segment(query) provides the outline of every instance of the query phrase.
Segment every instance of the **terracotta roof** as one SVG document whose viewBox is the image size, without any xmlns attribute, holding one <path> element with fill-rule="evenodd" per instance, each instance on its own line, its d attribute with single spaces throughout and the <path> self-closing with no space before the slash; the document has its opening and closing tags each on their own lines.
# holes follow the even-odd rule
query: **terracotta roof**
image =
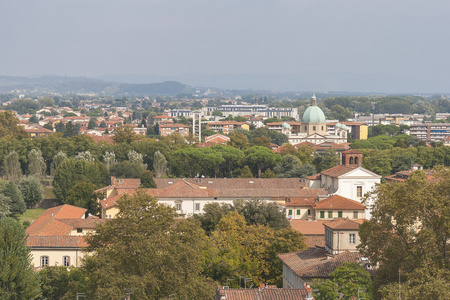
<svg viewBox="0 0 450 300">
<path fill-rule="evenodd" d="M 315 174 L 317 175 L 314 175 L 306 177 L 304 178 L 311 180 L 320 180 L 321 178 L 320 174 Z"/>
<path fill-rule="evenodd" d="M 315 206 L 315 201 L 316 203 L 317 196 L 313 196 L 311 197 L 290 197 L 286 198 L 284 205 L 284 206 L 288 207 L 297 206 L 308 206 L 312 207 Z"/>
<path fill-rule="evenodd" d="M 104 219 L 89 218 L 83 219 L 86 209 L 68 205 L 60 206 L 48 209 L 26 229 L 27 239 L 27 245 L 31 247 L 84 247 L 85 243 L 83 238 L 79 236 L 70 236 L 71 231 L 76 228 L 81 228 L 92 229 L 97 225 L 105 221 Z"/>
<path fill-rule="evenodd" d="M 263 188 L 286 189 L 295 189 L 305 187 L 305 183 L 301 182 L 299 178 L 200 178 L 186 178 L 185 181 L 204 187 L 218 189 L 243 189 L 254 188 L 258 189 Z M 175 183 L 183 179 L 178 178 L 168 179 L 156 178 L 154 180 L 158 188 L 164 188 L 170 185 L 170 182 Z"/>
<path fill-rule="evenodd" d="M 339 230 L 359 230 L 359 228 L 361 224 L 352 220 L 346 219 L 334 219 L 334 220 L 323 223 L 325 224 L 323 225 L 332 229 Z"/>
<path fill-rule="evenodd" d="M 349 199 L 338 195 L 333 195 L 318 202 L 318 204 L 313 208 L 318 209 L 332 209 L 353 210 L 364 210 L 366 207 L 359 202 L 354 200 Z"/>
<path fill-rule="evenodd" d="M 249 124 L 246 122 L 230 121 L 220 121 L 216 122 L 210 122 L 206 124 L 213 125 L 238 125 Z"/>
<path fill-rule="evenodd" d="M 336 166 L 321 172 L 320 174 L 322 174 L 333 177 L 338 177 L 347 173 L 355 169 L 355 167 L 351 167 L 342 165 L 338 165 Z"/>
<path fill-rule="evenodd" d="M 160 124 L 160 128 L 189 128 L 189 126 L 182 124 L 172 124 L 166 123 L 168 124 Z"/>
<path fill-rule="evenodd" d="M 304 141 L 306 142 L 302 142 L 294 145 L 292 145 L 296 148 L 303 146 L 308 146 L 315 147 L 315 144 L 310 142 Z"/>
<path fill-rule="evenodd" d="M 352 149 L 348 149 L 350 150 L 346 150 L 341 153 L 348 154 L 363 154 L 362 152 Z"/>
<path fill-rule="evenodd" d="M 350 147 L 348 143 L 342 143 L 340 144 L 332 142 L 325 142 L 314 146 L 314 148 L 318 150 L 323 149 L 327 149 L 342 150 L 346 150 L 350 148 Z"/>
<path fill-rule="evenodd" d="M 162 115 L 164 116 L 156 116 L 152 118 L 154 119 L 173 119 L 173 117 Z"/>
<path fill-rule="evenodd" d="M 308 247 L 308 248 L 321 247 L 325 247 L 325 236 L 323 235 L 305 235 L 305 242 Z"/>
<path fill-rule="evenodd" d="M 51 248 L 76 248 L 87 247 L 88 245 L 85 240 L 83 236 L 29 236 L 27 240 L 27 245 L 30 247 L 34 247 L 38 248 L 40 247 Z"/>
<path fill-rule="evenodd" d="M 85 219 L 58 219 L 58 221 L 68 225 L 72 227 L 73 228 L 90 229 L 94 229 L 98 224 L 102 224 L 106 221 L 105 219 L 95 218 L 87 218 Z"/>
<path fill-rule="evenodd" d="M 196 144 L 196 147 L 199 148 L 208 148 L 213 146 L 215 144 L 211 143 L 200 143 Z"/>
<path fill-rule="evenodd" d="M 37 125 L 32 125 L 34 126 L 30 126 L 23 128 L 29 133 L 53 133 L 53 131 L 51 130 L 49 130 L 41 126 Z"/>
<path fill-rule="evenodd" d="M 306 299 L 307 293 L 306 289 L 293 289 L 271 288 L 260 288 L 258 289 L 219 289 L 216 291 L 216 295 L 214 299 L 239 300 L 281 300 L 279 299 L 288 300 L 299 300 Z M 224 298 L 220 298 L 223 296 Z"/>
<path fill-rule="evenodd" d="M 291 227 L 295 230 L 305 235 L 320 235 L 324 236 L 325 234 L 325 230 L 324 223 L 329 221 L 315 220 L 298 219 L 296 220 L 291 220 L 290 223 Z"/>
<path fill-rule="evenodd" d="M 360 253 L 348 251 L 332 256 L 327 254 L 324 248 L 311 248 L 303 251 L 283 254 L 277 256 L 292 270 L 300 277 L 313 278 L 328 278 L 330 273 L 342 265 L 347 262 L 352 263 L 358 262 L 361 257 Z"/>
</svg>

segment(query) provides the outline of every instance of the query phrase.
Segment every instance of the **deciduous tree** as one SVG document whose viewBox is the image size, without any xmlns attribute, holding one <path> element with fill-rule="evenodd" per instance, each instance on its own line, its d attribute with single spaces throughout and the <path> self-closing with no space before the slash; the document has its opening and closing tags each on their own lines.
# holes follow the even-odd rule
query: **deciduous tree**
<svg viewBox="0 0 450 300">
<path fill-rule="evenodd" d="M 33 208 L 36 204 L 40 203 L 43 197 L 43 191 L 42 186 L 40 182 L 36 177 L 32 176 L 27 176 L 29 177 L 22 177 L 22 178 L 19 182 L 19 189 L 22 194 L 23 197 L 26 204 L 27 208 Z"/>
<path fill-rule="evenodd" d="M 22 176 L 22 171 L 17 152 L 13 151 L 4 157 L 3 164 L 3 172 L 7 179 L 7 180 L 11 180 L 17 182 Z"/>
<path fill-rule="evenodd" d="M 92 255 L 86 256 L 85 268 L 89 279 L 89 290 L 94 298 L 121 299 L 129 288 L 133 288 L 133 297 L 140 299 L 160 299 L 169 298 L 169 294 L 178 299 L 205 299 L 213 297 L 215 287 L 208 279 L 201 275 L 203 259 L 202 255 L 206 237 L 198 222 L 192 219 L 176 220 L 176 214 L 174 208 L 158 203 L 157 199 L 147 195 L 141 190 L 135 196 L 124 195 L 118 202 L 119 212 L 117 218 L 113 219 L 98 227 L 95 234 L 87 238 Z"/>
<path fill-rule="evenodd" d="M 39 150 L 33 149 L 29 152 L 28 157 L 28 170 L 29 174 L 41 180 L 45 174 L 47 166 L 42 156 L 42 152 Z"/>
</svg>

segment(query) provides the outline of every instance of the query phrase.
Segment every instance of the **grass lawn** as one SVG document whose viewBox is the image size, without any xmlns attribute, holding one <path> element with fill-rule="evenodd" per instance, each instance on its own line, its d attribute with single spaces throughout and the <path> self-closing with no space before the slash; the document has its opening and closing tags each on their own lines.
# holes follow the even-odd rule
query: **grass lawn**
<svg viewBox="0 0 450 300">
<path fill-rule="evenodd" d="M 53 187 L 51 186 L 44 186 L 43 189 L 43 199 L 54 199 L 55 197 L 54 193 L 53 192 Z"/>
<path fill-rule="evenodd" d="M 31 223 L 39 217 L 45 210 L 45 209 L 40 208 L 37 208 L 33 209 L 27 209 L 25 213 L 19 217 L 20 224 L 21 223 L 25 221 L 29 221 Z"/>
</svg>

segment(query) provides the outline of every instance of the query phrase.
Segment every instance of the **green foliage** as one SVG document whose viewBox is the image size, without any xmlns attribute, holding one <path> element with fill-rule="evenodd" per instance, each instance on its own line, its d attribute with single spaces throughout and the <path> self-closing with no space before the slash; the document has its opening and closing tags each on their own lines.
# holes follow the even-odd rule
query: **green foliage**
<svg viewBox="0 0 450 300">
<path fill-rule="evenodd" d="M 155 173 L 156 178 L 160 178 L 167 175 L 168 174 L 167 161 L 164 155 L 158 150 L 154 153 L 153 164 L 153 169 Z"/>
<path fill-rule="evenodd" d="M 98 162 L 91 163 L 81 159 L 70 158 L 64 161 L 58 166 L 52 184 L 54 188 L 54 192 L 57 199 L 63 203 L 64 203 L 70 189 L 78 183 L 81 182 L 91 182 L 97 189 L 107 185 L 109 181 L 109 177 L 106 168 L 102 163 Z"/>
<path fill-rule="evenodd" d="M 146 170 L 141 174 L 140 178 L 141 182 L 141 188 L 156 188 L 156 185 L 153 179 L 153 174 L 150 170 Z"/>
<path fill-rule="evenodd" d="M 43 191 L 42 186 L 40 182 L 36 177 L 32 176 L 27 176 L 29 177 L 22 177 L 22 178 L 19 182 L 19 189 L 23 197 L 26 204 L 27 208 L 33 208 L 36 204 L 40 203 L 43 197 Z"/>
<path fill-rule="evenodd" d="M 239 178 L 254 178 L 254 176 L 251 170 L 248 165 L 245 165 L 243 168 L 239 169 L 237 169 L 235 173 L 236 173 L 238 179 Z"/>
<path fill-rule="evenodd" d="M 46 164 L 42 156 L 42 152 L 39 150 L 33 149 L 29 152 L 28 157 L 28 171 L 30 175 L 34 176 L 40 180 L 42 180 L 43 176 L 45 175 L 46 169 Z"/>
<path fill-rule="evenodd" d="M 17 182 L 22 176 L 22 170 L 20 165 L 18 153 L 14 151 L 13 151 L 4 157 L 3 162 L 3 174 L 6 176 L 7 180 L 12 180 Z"/>
<path fill-rule="evenodd" d="M 277 155 L 271 150 L 265 147 L 259 146 L 253 146 L 246 150 L 245 154 L 246 156 L 246 160 L 249 165 L 257 170 L 258 178 L 260 178 L 262 170 L 264 169 L 273 167 L 277 161 L 281 160 L 281 156 Z"/>
<path fill-rule="evenodd" d="M 330 274 L 331 280 L 321 281 L 315 281 L 313 287 L 313 288 L 319 290 L 313 294 L 315 294 L 316 299 L 320 300 L 331 299 L 337 299 L 339 294 L 342 295 L 342 299 L 354 299 L 351 297 L 355 297 L 359 296 L 359 299 L 372 299 L 372 281 L 369 272 L 363 267 L 356 263 L 344 263 L 343 265 L 337 268 Z"/>
<path fill-rule="evenodd" d="M 249 146 L 249 142 L 248 138 L 244 132 L 239 130 L 234 130 L 229 134 L 230 140 L 230 144 L 231 146 L 241 150 L 246 150 Z"/>
<path fill-rule="evenodd" d="M 285 155 L 281 163 L 277 165 L 274 169 L 278 177 L 282 178 L 286 178 L 303 177 L 310 176 L 316 173 L 315 167 L 309 164 L 301 164 L 300 160 L 296 156 L 290 155 Z"/>
<path fill-rule="evenodd" d="M 12 218 L 0 218 L 0 256 L 1 260 L 0 267 L 0 299 L 36 299 L 41 296 L 40 284 L 39 280 L 38 273 L 34 272 L 29 260 L 30 250 L 26 245 L 25 232 L 24 227 Z"/>
<path fill-rule="evenodd" d="M 425 263 L 421 268 L 417 269 L 409 275 L 409 279 L 405 282 L 403 279 L 400 286 L 400 295 L 401 299 L 409 300 L 422 299 L 450 299 L 450 271 L 447 269 L 436 268 L 435 266 Z M 387 300 L 395 300 L 399 299 L 399 287 L 398 283 L 391 283 L 381 287 L 380 292 L 382 299 Z"/>
<path fill-rule="evenodd" d="M 67 155 L 64 152 L 60 151 L 53 157 L 50 169 L 50 172 L 51 176 L 54 176 L 58 167 L 63 161 L 67 159 Z"/>
<path fill-rule="evenodd" d="M 337 155 L 336 151 L 330 149 L 323 152 L 316 152 L 313 160 L 312 163 L 315 167 L 318 172 L 331 168 L 339 164 L 339 159 Z"/>
<path fill-rule="evenodd" d="M 369 221 L 362 224 L 360 231 L 361 244 L 359 248 L 363 255 L 370 258 L 371 264 L 380 264 L 374 280 L 375 291 L 381 286 L 398 280 L 398 272 L 400 268 L 404 279 L 408 280 L 410 275 L 426 263 L 431 265 L 438 269 L 449 269 L 449 261 L 446 249 L 450 233 L 450 193 L 450 172 L 448 168 L 437 168 L 434 175 L 441 180 L 428 181 L 426 175 L 421 171 L 414 172 L 411 177 L 404 182 L 380 185 L 367 197 L 376 197 L 377 201 L 373 204 L 372 217 Z"/>
<path fill-rule="evenodd" d="M 261 178 L 275 178 L 277 177 L 275 173 L 269 168 L 267 169 L 261 174 Z"/>
<path fill-rule="evenodd" d="M 215 285 L 201 274 L 203 267 L 203 260 L 202 251 L 205 247 L 206 237 L 198 222 L 192 219 L 176 220 L 176 214 L 173 208 L 159 203 L 156 199 L 146 195 L 143 191 L 139 191 L 135 196 L 124 196 L 118 201 L 119 211 L 117 218 L 97 227 L 97 233 L 87 238 L 91 255 L 86 256 L 85 269 L 89 278 L 88 291 L 94 298 L 111 299 L 122 299 L 128 288 L 133 288 L 133 296 L 137 299 L 163 299 L 175 294 L 178 299 L 205 299 L 214 297 Z"/>
<path fill-rule="evenodd" d="M 281 285 L 282 273 L 281 261 L 277 257 L 277 253 L 283 253 L 302 250 L 306 248 L 303 235 L 289 228 L 278 230 L 277 231 L 267 226 L 259 225 L 247 225 L 244 217 L 235 212 L 231 212 L 223 217 L 217 225 L 215 230 L 211 234 L 208 246 L 205 252 L 205 268 L 204 272 L 209 276 L 223 284 L 227 284 L 227 278 L 234 278 L 230 285 L 234 287 L 239 287 L 239 276 L 251 277 L 254 284 L 265 283 Z"/>
<path fill-rule="evenodd" d="M 7 181 L 6 183 L 1 190 L 1 193 L 10 200 L 9 204 L 9 208 L 11 215 L 12 216 L 16 217 L 19 215 L 23 214 L 26 210 L 26 205 L 23 198 L 22 194 L 19 189 L 17 185 L 12 181 Z"/>
<path fill-rule="evenodd" d="M 10 215 L 9 205 L 10 201 L 10 199 L 2 194 L 0 194 L 0 219 L 4 217 L 6 217 Z"/>
<path fill-rule="evenodd" d="M 12 111 L 2 111 L 4 112 L 0 112 L 0 138 L 17 139 L 25 138 L 29 136 L 27 132 L 25 130 L 23 126 L 19 125 L 19 119 L 14 115 Z"/>
<path fill-rule="evenodd" d="M 42 295 L 43 299 L 56 299 L 67 300 L 76 298 L 76 293 L 86 293 L 87 278 L 83 270 L 79 268 L 69 268 L 61 266 L 49 266 L 38 272 L 41 283 Z"/>
<path fill-rule="evenodd" d="M 233 201 L 233 205 L 218 203 L 207 203 L 204 207 L 202 215 L 197 215 L 196 218 L 200 220 L 203 229 L 208 233 L 214 230 L 222 217 L 233 211 L 236 211 L 245 218 L 247 225 L 261 225 L 268 226 L 276 230 L 289 227 L 289 222 L 276 204 L 267 202 L 256 198 L 248 201 L 240 199 Z"/>
<path fill-rule="evenodd" d="M 96 186 L 89 182 L 80 181 L 76 184 L 68 191 L 67 196 L 64 202 L 65 204 L 69 204 L 74 206 L 81 207 L 88 209 L 86 214 L 92 213 L 90 214 L 97 215 L 99 212 L 99 208 L 94 193 Z"/>
<path fill-rule="evenodd" d="M 344 107 L 338 104 L 336 104 L 330 108 L 330 112 L 329 117 L 333 118 L 334 119 L 338 119 L 340 122 L 345 121 L 353 116 L 352 115 L 352 114 L 348 108 L 344 108 Z"/>
</svg>

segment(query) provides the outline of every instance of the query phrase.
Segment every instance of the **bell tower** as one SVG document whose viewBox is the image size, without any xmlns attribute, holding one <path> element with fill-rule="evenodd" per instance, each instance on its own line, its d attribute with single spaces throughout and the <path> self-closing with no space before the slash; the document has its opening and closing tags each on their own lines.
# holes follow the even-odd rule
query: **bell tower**
<svg viewBox="0 0 450 300">
<path fill-rule="evenodd" d="M 363 153 L 359 151 L 353 149 L 349 149 L 349 150 L 344 151 L 340 154 L 342 154 L 342 165 L 350 167 L 361 167 L 362 165 Z"/>
</svg>

